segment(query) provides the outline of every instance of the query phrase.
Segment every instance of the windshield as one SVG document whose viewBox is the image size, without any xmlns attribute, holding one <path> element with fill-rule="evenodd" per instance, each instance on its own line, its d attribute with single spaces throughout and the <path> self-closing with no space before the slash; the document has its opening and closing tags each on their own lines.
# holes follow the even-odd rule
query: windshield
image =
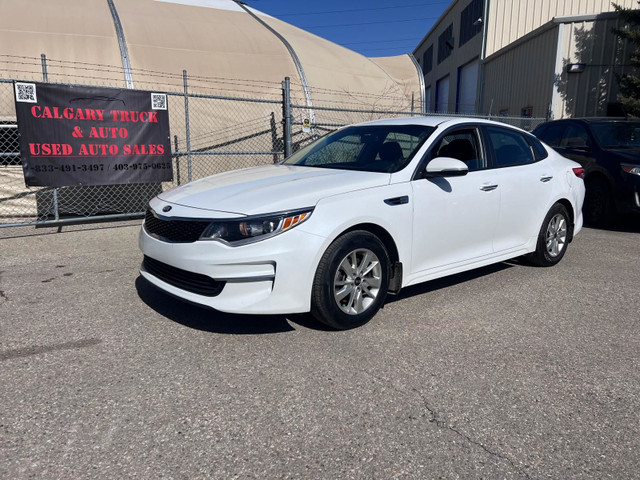
<svg viewBox="0 0 640 480">
<path fill-rule="evenodd" d="M 314 167 L 391 173 L 399 171 L 406 166 L 419 148 L 436 128 L 418 125 L 378 125 L 376 126 L 351 126 L 332 133 L 320 139 L 295 153 L 285 160 L 283 164 Z"/>
<path fill-rule="evenodd" d="M 598 142 L 602 148 L 640 148 L 640 122 L 632 122 L 623 121 L 619 122 L 595 122 L 591 124 L 592 131 L 596 137 Z"/>
</svg>

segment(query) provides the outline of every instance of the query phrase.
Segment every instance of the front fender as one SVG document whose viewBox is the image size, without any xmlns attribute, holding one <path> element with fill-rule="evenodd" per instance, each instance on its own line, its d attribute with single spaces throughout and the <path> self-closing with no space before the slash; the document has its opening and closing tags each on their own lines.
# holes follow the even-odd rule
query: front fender
<svg viewBox="0 0 640 480">
<path fill-rule="evenodd" d="M 411 257 L 412 242 L 413 200 L 409 183 L 407 182 L 337 195 L 323 199 L 317 204 L 313 213 L 309 219 L 297 228 L 301 229 L 311 234 L 318 235 L 324 238 L 322 246 L 317 253 L 313 263 L 315 271 L 324 253 L 331 243 L 345 232 L 359 225 L 369 224 L 374 225 L 385 230 L 394 241 L 400 262 L 407 263 Z M 408 202 L 395 204 L 391 202 L 385 203 L 385 200 L 395 199 L 403 196 L 408 196 Z"/>
</svg>

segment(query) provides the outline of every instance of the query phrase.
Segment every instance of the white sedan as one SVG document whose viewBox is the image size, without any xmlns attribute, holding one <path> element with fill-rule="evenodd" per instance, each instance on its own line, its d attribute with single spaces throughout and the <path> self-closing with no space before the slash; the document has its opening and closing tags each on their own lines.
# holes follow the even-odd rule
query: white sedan
<svg viewBox="0 0 640 480">
<path fill-rule="evenodd" d="M 300 150 L 281 163 L 218 174 L 163 192 L 150 201 L 138 242 L 145 257 L 140 271 L 143 277 L 162 290 L 179 298 L 226 312 L 252 314 L 282 314 L 311 312 L 317 319 L 334 328 L 345 329 L 362 325 L 373 317 L 385 301 L 387 293 L 395 294 L 403 287 L 525 255 L 535 264 L 548 267 L 560 261 L 574 235 L 583 227 L 582 208 L 585 191 L 581 166 L 555 153 L 527 132 L 496 122 L 467 118 L 415 117 L 370 122 L 341 128 Z"/>
</svg>

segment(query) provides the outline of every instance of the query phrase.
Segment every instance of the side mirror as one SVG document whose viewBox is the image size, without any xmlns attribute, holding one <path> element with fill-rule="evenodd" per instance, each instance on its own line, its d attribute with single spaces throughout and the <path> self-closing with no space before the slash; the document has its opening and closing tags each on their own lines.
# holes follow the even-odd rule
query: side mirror
<svg viewBox="0 0 640 480">
<path fill-rule="evenodd" d="M 468 166 L 462 161 L 449 157 L 438 157 L 433 159 L 427 164 L 425 172 L 425 178 L 444 177 L 452 177 L 463 176 L 468 173 Z"/>
</svg>

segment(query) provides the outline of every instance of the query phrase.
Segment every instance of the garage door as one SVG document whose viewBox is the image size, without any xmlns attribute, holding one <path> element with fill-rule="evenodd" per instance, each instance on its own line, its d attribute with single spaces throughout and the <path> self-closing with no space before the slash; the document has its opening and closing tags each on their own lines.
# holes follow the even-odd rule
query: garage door
<svg viewBox="0 0 640 480">
<path fill-rule="evenodd" d="M 449 112 L 449 76 L 446 76 L 438 81 L 436 85 L 436 105 L 435 111 L 440 112 Z"/>
<path fill-rule="evenodd" d="M 459 68 L 459 74 L 456 112 L 461 113 L 476 113 L 476 99 L 478 79 L 479 61 L 475 60 Z"/>
</svg>

